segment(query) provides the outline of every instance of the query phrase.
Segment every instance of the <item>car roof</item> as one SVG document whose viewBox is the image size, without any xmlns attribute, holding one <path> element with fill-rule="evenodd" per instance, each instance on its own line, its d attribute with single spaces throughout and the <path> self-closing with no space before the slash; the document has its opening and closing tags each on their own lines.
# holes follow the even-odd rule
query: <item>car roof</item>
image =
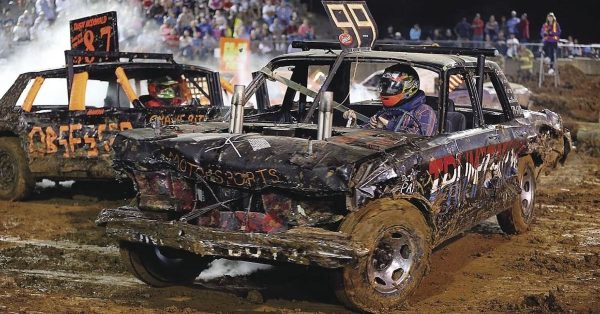
<svg viewBox="0 0 600 314">
<path fill-rule="evenodd" d="M 474 66 L 478 63 L 476 57 L 467 56 L 440 54 L 405 52 L 385 51 L 358 51 L 349 53 L 346 58 L 350 60 L 354 58 L 365 59 L 378 59 L 383 60 L 388 59 L 394 61 L 409 63 L 419 64 L 437 68 L 451 68 L 461 65 Z M 295 52 L 282 55 L 273 59 L 272 62 L 276 62 L 283 61 L 287 59 L 298 60 L 314 58 L 317 59 L 334 59 L 340 54 L 340 50 L 311 49 L 307 51 Z M 487 66 L 494 62 L 486 61 Z"/>
<path fill-rule="evenodd" d="M 101 62 L 103 63 L 98 63 L 79 65 L 74 65 L 74 72 L 86 71 L 98 71 L 116 69 L 117 67 L 121 67 L 125 70 L 130 69 L 142 69 L 146 68 L 155 70 L 158 69 L 181 69 L 185 71 L 193 71 L 215 73 L 215 71 L 205 67 L 193 65 L 162 62 Z M 67 67 L 61 67 L 59 68 L 49 69 L 38 71 L 34 71 L 23 73 L 23 74 L 28 76 L 43 75 L 66 75 Z"/>
</svg>

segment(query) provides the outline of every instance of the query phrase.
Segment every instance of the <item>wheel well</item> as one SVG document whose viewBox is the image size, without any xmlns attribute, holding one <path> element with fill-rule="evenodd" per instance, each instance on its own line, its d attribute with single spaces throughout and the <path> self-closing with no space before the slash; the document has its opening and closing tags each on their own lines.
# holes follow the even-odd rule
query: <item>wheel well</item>
<svg viewBox="0 0 600 314">
<path fill-rule="evenodd" d="M 426 222 L 431 229 L 432 242 L 432 244 L 435 239 L 434 240 L 434 235 L 437 234 L 437 229 L 433 219 L 431 206 L 429 202 L 423 199 L 419 198 L 408 198 L 407 200 L 413 205 L 422 213 L 424 218 L 425 218 Z"/>
<path fill-rule="evenodd" d="M 4 131 L 0 130 L 0 137 L 17 137 L 19 136 L 15 133 L 11 131 Z"/>
</svg>

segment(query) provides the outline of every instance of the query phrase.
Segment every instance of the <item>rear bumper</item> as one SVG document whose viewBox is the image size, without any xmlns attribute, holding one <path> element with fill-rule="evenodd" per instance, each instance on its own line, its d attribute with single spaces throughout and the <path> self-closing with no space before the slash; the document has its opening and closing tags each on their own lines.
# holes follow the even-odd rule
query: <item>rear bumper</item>
<svg viewBox="0 0 600 314">
<path fill-rule="evenodd" d="M 294 228 L 282 233 L 249 233 L 229 231 L 198 226 L 178 221 L 167 221 L 166 215 L 158 213 L 144 212 L 132 207 L 124 207 L 117 209 L 104 209 L 95 223 L 106 226 L 107 235 L 119 241 L 143 243 L 185 250 L 203 256 L 210 256 L 251 260 L 262 260 L 294 263 L 304 265 L 315 265 L 327 268 L 337 268 L 355 264 L 359 257 L 367 255 L 369 250 L 359 244 L 351 241 L 348 235 L 316 228 Z"/>
</svg>

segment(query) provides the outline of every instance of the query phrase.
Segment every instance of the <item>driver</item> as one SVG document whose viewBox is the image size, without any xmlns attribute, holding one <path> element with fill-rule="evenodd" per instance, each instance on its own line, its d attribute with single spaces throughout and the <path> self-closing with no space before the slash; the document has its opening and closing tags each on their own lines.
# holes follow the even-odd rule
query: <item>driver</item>
<svg viewBox="0 0 600 314">
<path fill-rule="evenodd" d="M 374 115 L 370 120 L 369 124 L 361 126 L 362 128 L 379 129 L 383 129 L 391 131 L 418 134 L 428 136 L 432 136 L 436 134 L 437 119 L 435 111 L 425 102 L 426 96 L 424 92 L 419 89 L 420 85 L 419 77 L 416 71 L 410 66 L 401 64 L 397 64 L 386 68 L 379 82 L 380 97 L 383 108 Z M 344 112 L 344 118 L 349 119 L 349 118 L 356 119 L 356 113 L 352 110 Z"/>
<path fill-rule="evenodd" d="M 179 83 L 167 76 L 161 78 L 148 81 L 148 94 L 153 97 L 145 102 L 146 107 L 155 108 L 162 107 L 179 106 L 183 103 L 183 99 L 180 94 Z"/>
</svg>

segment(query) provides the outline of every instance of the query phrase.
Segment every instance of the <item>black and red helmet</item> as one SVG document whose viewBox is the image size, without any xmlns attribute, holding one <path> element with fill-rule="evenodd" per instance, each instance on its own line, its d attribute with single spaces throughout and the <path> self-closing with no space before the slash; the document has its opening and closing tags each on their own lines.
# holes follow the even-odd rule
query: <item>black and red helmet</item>
<svg viewBox="0 0 600 314">
<path fill-rule="evenodd" d="M 418 74 L 414 68 L 408 65 L 398 64 L 389 67 L 385 69 L 380 81 L 379 84 L 380 97 L 382 102 L 385 107 L 391 107 L 395 106 L 401 102 L 409 99 L 416 95 L 420 87 L 420 82 Z"/>
</svg>

